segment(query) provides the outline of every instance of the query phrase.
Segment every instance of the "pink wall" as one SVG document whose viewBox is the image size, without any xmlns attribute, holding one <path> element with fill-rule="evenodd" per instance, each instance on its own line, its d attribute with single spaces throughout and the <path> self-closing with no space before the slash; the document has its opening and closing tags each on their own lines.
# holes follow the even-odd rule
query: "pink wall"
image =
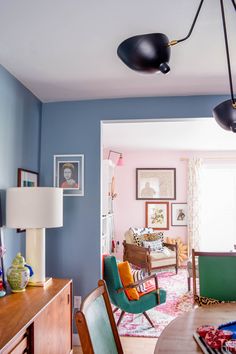
<svg viewBox="0 0 236 354">
<path fill-rule="evenodd" d="M 116 181 L 116 190 L 118 195 L 114 202 L 115 239 L 120 241 L 120 252 L 122 252 L 122 244 L 125 231 L 132 227 L 145 227 L 145 200 L 136 200 L 136 168 L 163 168 L 167 167 L 172 168 L 176 168 L 176 200 L 169 200 L 169 230 L 164 230 L 164 236 L 175 238 L 180 237 L 186 244 L 187 236 L 187 227 L 176 226 L 178 227 L 171 226 L 171 202 L 186 202 L 187 197 L 186 192 L 187 165 L 186 161 L 180 161 L 180 158 L 187 155 L 180 152 L 147 151 L 135 152 L 123 151 L 124 161 L 124 166 L 120 167 L 116 167 L 115 173 Z"/>
<path fill-rule="evenodd" d="M 187 159 L 193 156 L 203 157 L 218 157 L 222 155 L 229 156 L 231 152 L 202 152 L 174 151 L 122 151 L 124 159 L 124 166 L 115 168 L 116 188 L 117 196 L 114 200 L 114 213 L 115 235 L 115 241 L 119 241 L 120 245 L 117 256 L 121 258 L 123 249 L 122 245 L 125 231 L 132 227 L 145 227 L 145 200 L 136 200 L 136 168 L 176 168 L 176 200 L 169 200 L 169 226 L 169 230 L 163 230 L 164 235 L 173 238 L 180 237 L 184 243 L 187 243 L 187 227 L 175 226 L 171 226 L 171 203 L 183 203 L 187 202 Z M 107 151 L 104 151 L 104 158 L 107 158 Z M 184 161 L 180 158 L 187 158 Z M 117 159 L 112 162 L 116 163 Z"/>
</svg>

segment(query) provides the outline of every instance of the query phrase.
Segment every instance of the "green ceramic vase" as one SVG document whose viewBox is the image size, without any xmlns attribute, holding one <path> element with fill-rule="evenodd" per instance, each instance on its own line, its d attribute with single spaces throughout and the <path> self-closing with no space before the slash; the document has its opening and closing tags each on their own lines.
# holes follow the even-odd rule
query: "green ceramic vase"
<svg viewBox="0 0 236 354">
<path fill-rule="evenodd" d="M 30 274 L 29 268 L 25 266 L 25 260 L 23 256 L 21 256 L 21 253 L 17 253 L 17 254 L 13 261 L 11 266 L 8 268 L 7 273 L 7 279 L 9 284 L 12 291 L 13 292 L 20 292 L 25 291 L 25 287 L 27 286 L 29 280 Z"/>
</svg>

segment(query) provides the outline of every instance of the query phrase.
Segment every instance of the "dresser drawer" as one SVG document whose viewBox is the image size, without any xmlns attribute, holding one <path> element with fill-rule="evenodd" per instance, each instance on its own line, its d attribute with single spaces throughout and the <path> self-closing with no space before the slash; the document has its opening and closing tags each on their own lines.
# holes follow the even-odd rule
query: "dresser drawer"
<svg viewBox="0 0 236 354">
<path fill-rule="evenodd" d="M 27 353 L 28 343 L 28 333 L 29 332 L 25 331 L 14 340 L 3 352 L 3 354 L 20 354 Z"/>
</svg>

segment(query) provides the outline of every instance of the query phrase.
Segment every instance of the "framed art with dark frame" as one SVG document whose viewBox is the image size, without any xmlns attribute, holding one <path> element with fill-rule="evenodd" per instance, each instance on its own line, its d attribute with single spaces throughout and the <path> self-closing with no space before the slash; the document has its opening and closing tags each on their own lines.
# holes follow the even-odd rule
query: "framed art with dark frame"
<svg viewBox="0 0 236 354">
<path fill-rule="evenodd" d="M 39 186 L 39 173 L 34 171 L 28 170 L 26 169 L 18 168 L 17 177 L 17 186 L 20 187 L 35 187 Z M 17 229 L 17 231 L 18 233 L 23 232 L 26 230 L 24 229 Z"/>
<path fill-rule="evenodd" d="M 174 226 L 187 226 L 187 203 L 172 203 L 171 206 L 171 225 Z"/>
<path fill-rule="evenodd" d="M 63 196 L 84 196 L 84 155 L 78 154 L 80 155 L 54 155 L 54 187 L 58 187 L 63 188 Z"/>
<path fill-rule="evenodd" d="M 168 230 L 169 228 L 169 203 L 167 202 L 146 202 L 145 209 L 146 223 L 146 227 L 148 227 L 152 228 L 156 230 Z"/>
<path fill-rule="evenodd" d="M 136 199 L 139 200 L 176 200 L 176 168 L 136 168 Z"/>
<path fill-rule="evenodd" d="M 37 187 L 39 184 L 39 175 L 37 172 L 25 169 L 19 168 L 18 169 L 18 184 L 17 182 L 18 187 Z"/>
</svg>

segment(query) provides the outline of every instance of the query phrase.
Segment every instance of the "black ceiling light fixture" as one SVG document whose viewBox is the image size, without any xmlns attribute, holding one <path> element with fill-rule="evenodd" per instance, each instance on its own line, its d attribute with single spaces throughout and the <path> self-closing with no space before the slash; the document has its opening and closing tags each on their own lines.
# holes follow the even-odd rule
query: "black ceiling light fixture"
<svg viewBox="0 0 236 354">
<path fill-rule="evenodd" d="M 204 1 L 205 0 L 201 0 L 194 18 L 193 22 L 187 35 L 183 39 L 169 41 L 168 37 L 162 33 L 153 33 L 133 36 L 123 41 L 119 46 L 117 50 L 117 53 L 120 59 L 130 68 L 139 72 L 148 73 L 161 72 L 165 74 L 170 71 L 169 62 L 171 52 L 170 47 L 186 40 L 191 36 L 193 30 Z M 225 45 L 227 61 L 229 81 L 230 87 L 231 99 L 223 102 L 216 106 L 213 110 L 213 115 L 220 126 L 224 129 L 236 132 L 236 100 L 234 96 L 230 60 L 226 23 L 223 0 L 220 0 L 221 13 L 222 19 Z M 234 9 L 236 12 L 236 5 L 235 0 L 231 0 Z"/>
</svg>

